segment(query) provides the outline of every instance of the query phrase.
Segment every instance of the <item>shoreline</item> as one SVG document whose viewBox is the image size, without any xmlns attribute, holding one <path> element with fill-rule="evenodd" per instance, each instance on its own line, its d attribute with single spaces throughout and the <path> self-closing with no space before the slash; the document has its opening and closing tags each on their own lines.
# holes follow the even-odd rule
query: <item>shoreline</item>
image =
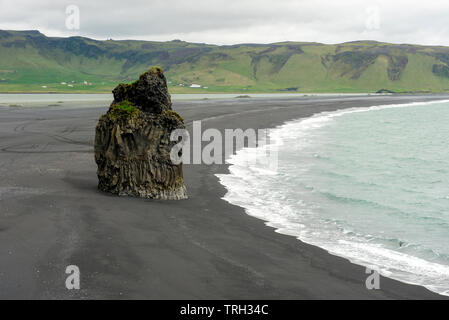
<svg viewBox="0 0 449 320">
<path fill-rule="evenodd" d="M 415 95 L 419 96 L 426 95 L 444 95 L 449 93 L 445 92 L 402 92 L 380 93 L 374 91 L 372 92 L 349 92 L 345 91 L 339 92 L 316 92 L 308 91 L 304 92 L 274 91 L 240 91 L 236 92 L 230 91 L 209 91 L 205 90 L 201 91 L 199 90 L 189 91 L 191 90 L 181 91 L 176 90 L 172 92 L 168 91 L 172 95 L 252 95 L 250 94 L 259 95 L 293 95 L 303 95 L 307 96 L 320 95 L 340 95 L 344 96 L 357 95 L 363 96 L 363 95 L 386 96 L 408 96 Z M 55 94 L 74 95 L 83 94 L 87 95 L 92 94 L 111 94 L 112 90 L 98 91 L 0 91 L 0 94 L 11 95 L 34 95 L 47 94 L 51 95 Z"/>
<path fill-rule="evenodd" d="M 189 199 L 180 201 L 159 201 L 110 196 L 97 190 L 96 166 L 93 160 L 92 148 L 94 128 L 99 116 L 108 106 L 94 103 L 79 109 L 23 109 L 18 113 L 12 108 L 0 109 L 0 125 L 2 168 L 0 211 L 3 215 L 0 237 L 2 284 L 0 298 L 39 299 L 261 299 L 447 299 L 424 288 L 381 277 L 380 290 L 367 290 L 365 268 L 351 263 L 346 259 L 332 255 L 323 249 L 299 241 L 294 237 L 277 233 L 262 220 L 248 215 L 243 208 L 233 205 L 222 199 L 227 191 L 215 175 L 228 173 L 228 165 L 184 165 L 184 173 Z M 251 128 L 271 128 L 290 120 L 307 117 L 319 112 L 363 106 L 447 99 L 449 96 L 431 96 L 310 97 L 303 99 L 275 99 L 219 101 L 176 101 L 173 108 L 182 115 L 190 131 L 194 120 L 202 120 L 202 129 Z M 71 264 L 79 266 L 82 275 L 80 291 L 65 290 L 65 267 Z"/>
<path fill-rule="evenodd" d="M 356 256 L 346 256 L 330 250 L 324 246 L 315 243 L 311 239 L 308 241 L 300 238 L 300 233 L 295 233 L 288 224 L 286 225 L 279 223 L 262 213 L 257 213 L 258 206 L 252 206 L 249 198 L 243 199 L 238 196 L 239 188 L 235 189 L 231 182 L 226 182 L 226 177 L 229 176 L 233 179 L 244 180 L 241 174 L 231 173 L 229 168 L 236 165 L 232 163 L 228 165 L 228 169 L 226 174 L 218 174 L 217 176 L 221 184 L 226 188 L 227 192 L 222 199 L 233 205 L 241 207 L 245 212 L 245 214 L 263 221 L 267 227 L 272 228 L 278 233 L 296 238 L 300 242 L 321 248 L 330 254 L 336 256 L 346 259 L 352 263 L 364 267 L 370 267 L 370 261 L 361 259 Z M 344 109 L 337 109 L 334 111 L 326 111 L 314 114 L 308 117 L 291 119 L 286 121 L 282 124 L 269 129 L 277 130 L 281 130 L 286 126 L 293 123 L 298 125 L 304 120 L 316 117 L 326 117 L 335 114 L 341 114 L 347 112 L 366 112 L 392 108 L 413 107 L 417 102 L 410 103 L 391 104 L 381 105 L 377 105 L 370 107 L 364 107 Z M 392 275 L 386 275 L 381 272 L 382 276 L 407 284 L 421 286 L 437 294 L 449 297 L 448 291 L 441 293 L 428 287 L 423 283 L 403 280 L 399 274 L 388 272 Z M 449 102 L 449 100 L 431 100 L 424 103 L 429 106 L 435 104 Z M 244 161 L 245 156 L 241 157 L 237 154 L 236 158 L 231 162 L 236 162 L 239 168 L 238 162 Z M 238 198 L 233 199 L 232 193 Z M 252 214 L 251 210 L 257 210 Z M 417 104 L 423 103 L 419 101 Z M 258 199 L 263 201 L 263 198 Z M 378 266 L 381 268 L 384 266 Z M 409 256 L 413 258 L 414 256 Z"/>
<path fill-rule="evenodd" d="M 320 250 L 324 251 L 324 254 L 344 260 L 347 263 L 364 269 L 366 267 L 351 261 L 347 258 L 330 253 L 326 250 L 316 246 L 304 242 L 293 235 L 282 234 L 276 231 L 277 227 L 269 225 L 270 221 L 265 220 L 248 214 L 245 208 L 239 206 L 228 202 L 229 201 L 222 199 L 228 191 L 225 186 L 220 183 L 216 174 L 213 175 L 217 178 L 217 182 L 225 191 L 220 193 L 220 199 L 227 202 L 230 206 L 235 206 L 247 216 L 263 223 L 265 228 L 272 229 L 273 233 L 282 235 L 290 238 L 298 242 L 301 246 L 305 246 Z M 418 284 L 407 283 L 383 276 L 381 282 L 389 282 L 388 287 L 385 291 L 386 295 L 389 295 L 394 286 L 394 281 L 410 289 L 425 290 L 418 295 L 424 295 L 419 298 L 442 299 L 447 299 L 447 297 L 431 291 L 424 287 Z M 390 100 L 386 101 L 380 101 L 380 103 L 374 103 L 366 101 L 368 104 L 355 107 L 355 108 L 364 107 L 369 107 L 381 105 L 400 104 L 427 102 L 441 100 L 448 100 L 449 96 L 446 96 L 435 99 L 431 96 L 420 96 L 423 100 L 417 101 L 414 96 L 400 97 L 401 101 Z M 341 108 L 334 108 L 321 110 L 320 112 L 312 112 L 306 116 L 287 118 L 279 122 L 280 121 L 271 122 L 269 128 L 273 128 L 281 126 L 291 121 L 295 121 L 316 115 L 322 112 L 331 112 L 353 108 L 350 106 L 346 106 Z M 219 173 L 218 175 L 225 174 L 229 174 L 229 164 L 226 164 L 226 169 Z M 399 296 L 395 298 L 407 299 L 411 298 L 409 291 L 406 296 Z M 361 296 L 354 299 L 364 299 L 366 298 Z M 242 126 L 243 130 L 245 130 L 245 126 Z M 414 297 L 411 299 L 415 299 L 418 297 Z M 402 98 L 406 98 L 403 101 Z"/>
</svg>

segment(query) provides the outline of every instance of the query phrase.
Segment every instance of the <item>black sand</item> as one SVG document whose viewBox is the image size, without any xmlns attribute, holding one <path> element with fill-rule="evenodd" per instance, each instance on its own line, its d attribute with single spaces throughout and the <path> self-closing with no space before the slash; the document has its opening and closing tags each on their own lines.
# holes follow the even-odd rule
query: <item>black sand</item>
<svg viewBox="0 0 449 320">
<path fill-rule="evenodd" d="M 99 116 L 107 108 L 97 104 L 87 108 L 59 107 L 33 108 L 0 108 L 0 298 L 51 298 L 226 299 L 424 299 L 441 297 L 424 288 L 405 284 L 381 277 L 381 290 L 366 290 L 365 285 L 365 269 L 294 238 L 276 233 L 261 221 L 245 214 L 243 210 L 220 199 L 226 192 L 213 174 L 226 172 L 226 165 L 187 165 L 184 169 L 190 200 L 169 202 L 111 196 L 97 191 L 96 167 L 93 157 L 94 126 Z M 369 97 L 273 99 L 238 99 L 223 101 L 174 102 L 175 109 L 181 113 L 191 128 L 191 120 L 203 120 L 203 128 L 263 128 L 276 126 L 290 119 L 309 116 L 317 112 L 352 107 L 441 99 L 449 96 L 367 96 Z M 81 291 L 65 289 L 65 267 L 73 264 L 79 266 L 81 273 Z"/>
</svg>

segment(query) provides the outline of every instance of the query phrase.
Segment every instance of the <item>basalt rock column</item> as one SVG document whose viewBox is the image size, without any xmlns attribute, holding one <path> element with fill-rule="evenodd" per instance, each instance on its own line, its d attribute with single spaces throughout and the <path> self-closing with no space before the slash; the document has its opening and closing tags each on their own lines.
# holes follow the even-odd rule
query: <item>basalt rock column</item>
<svg viewBox="0 0 449 320">
<path fill-rule="evenodd" d="M 153 67 L 132 84 L 120 84 L 113 91 L 114 99 L 107 113 L 101 116 L 96 127 L 95 146 L 95 160 L 98 166 L 98 186 L 100 190 L 120 195 L 134 196 L 157 199 L 186 199 L 187 195 L 183 177 L 182 164 L 173 164 L 170 158 L 170 151 L 177 142 L 170 141 L 170 133 L 176 129 L 185 129 L 183 119 L 173 109 L 165 78 L 161 69 L 157 67 Z"/>
</svg>

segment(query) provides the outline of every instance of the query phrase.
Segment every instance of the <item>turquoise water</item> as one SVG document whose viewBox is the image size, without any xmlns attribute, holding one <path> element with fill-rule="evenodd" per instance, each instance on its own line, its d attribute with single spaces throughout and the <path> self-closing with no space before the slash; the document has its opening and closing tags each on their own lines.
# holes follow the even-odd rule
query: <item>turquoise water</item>
<svg viewBox="0 0 449 320">
<path fill-rule="evenodd" d="M 276 141 L 278 152 L 278 169 L 276 173 L 267 174 L 245 160 L 255 149 L 244 149 L 231 159 L 230 175 L 220 175 L 220 180 L 229 190 L 225 198 L 230 202 L 244 207 L 249 214 L 265 220 L 279 232 L 296 236 L 301 240 L 321 247 L 334 254 L 345 257 L 356 263 L 378 269 L 382 274 L 405 282 L 423 285 L 438 293 L 449 295 L 449 102 L 385 106 L 341 111 L 316 115 L 311 118 L 289 122 L 273 131 L 271 135 Z"/>
</svg>

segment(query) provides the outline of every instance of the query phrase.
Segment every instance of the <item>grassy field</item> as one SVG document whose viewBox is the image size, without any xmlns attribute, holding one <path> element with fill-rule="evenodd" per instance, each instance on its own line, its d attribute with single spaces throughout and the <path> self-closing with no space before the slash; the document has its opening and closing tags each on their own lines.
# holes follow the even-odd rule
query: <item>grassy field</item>
<svg viewBox="0 0 449 320">
<path fill-rule="evenodd" d="M 384 89 L 395 92 L 449 92 L 449 48 L 411 45 L 399 45 L 369 41 L 362 41 L 331 45 L 312 43 L 290 42 L 270 44 L 247 44 L 224 46 L 190 43 L 177 40 L 166 42 L 136 41 L 99 41 L 81 37 L 61 38 L 49 38 L 36 31 L 0 31 L 0 92 L 55 92 L 86 93 L 109 92 L 120 82 L 130 82 L 152 65 L 160 65 L 165 71 L 171 93 L 234 93 L 279 92 L 321 93 L 375 92 Z M 195 83 L 201 88 L 189 88 Z"/>
</svg>

